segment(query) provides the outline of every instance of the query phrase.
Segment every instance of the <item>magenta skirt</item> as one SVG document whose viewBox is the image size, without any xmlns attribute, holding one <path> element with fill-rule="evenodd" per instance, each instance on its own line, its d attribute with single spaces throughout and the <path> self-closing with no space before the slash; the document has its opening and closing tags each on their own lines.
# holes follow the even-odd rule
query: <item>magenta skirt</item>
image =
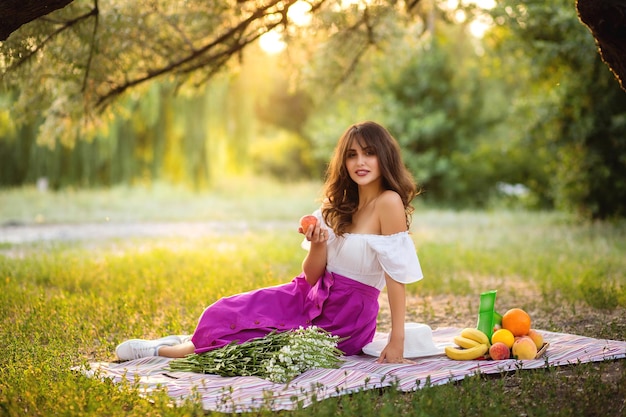
<svg viewBox="0 0 626 417">
<path fill-rule="evenodd" d="M 196 354 L 222 347 L 234 341 L 242 343 L 253 338 L 262 337 L 273 331 L 285 331 L 315 325 L 341 338 L 347 338 L 338 344 L 338 348 L 348 355 L 360 354 L 362 347 L 373 340 L 379 307 L 378 302 L 379 290 L 338 274 L 326 273 L 314 286 L 310 286 L 302 274 L 294 278 L 292 282 L 277 286 L 264 288 L 224 298 L 207 307 L 200 318 L 191 340 L 194 344 Z"/>
</svg>

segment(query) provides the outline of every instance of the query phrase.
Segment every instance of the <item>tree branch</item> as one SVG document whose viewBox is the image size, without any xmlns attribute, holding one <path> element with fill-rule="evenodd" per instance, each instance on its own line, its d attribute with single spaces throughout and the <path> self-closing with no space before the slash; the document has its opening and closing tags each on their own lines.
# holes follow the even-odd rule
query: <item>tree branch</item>
<svg viewBox="0 0 626 417">
<path fill-rule="evenodd" d="M 89 53 L 86 66 L 85 75 L 83 79 L 82 91 L 83 93 L 86 91 L 91 65 L 96 47 L 96 38 L 98 29 L 99 19 L 99 15 L 98 0 L 94 0 L 94 7 L 92 11 L 95 11 L 94 16 L 95 16 L 91 42 Z"/>
<path fill-rule="evenodd" d="M 206 66 L 214 67 L 210 72 L 213 74 L 227 62 L 229 58 L 239 52 L 247 45 L 255 41 L 262 33 L 258 33 L 241 41 L 242 36 L 247 28 L 254 22 L 263 17 L 275 13 L 267 11 L 281 2 L 287 9 L 298 0 L 272 0 L 271 2 L 257 9 L 247 18 L 201 48 L 193 50 L 190 54 L 176 61 L 162 67 L 150 71 L 143 76 L 132 79 L 128 79 L 123 83 L 112 88 L 105 94 L 98 98 L 95 108 L 102 108 L 113 99 L 129 89 L 167 73 L 174 73 L 185 74 Z M 210 55 L 211 51 L 217 47 L 232 43 L 226 50 Z M 267 32 L 282 23 L 282 19 L 266 26 Z M 195 60 L 201 60 L 197 64 L 191 64 Z"/>
<path fill-rule="evenodd" d="M 5 41 L 15 31 L 23 25 L 64 7 L 73 2 L 73 0 L 0 0 L 0 41 Z"/>
<path fill-rule="evenodd" d="M 98 13 L 97 7 L 88 12 L 73 19 L 63 22 L 62 26 L 50 34 L 39 44 L 26 55 L 17 61 L 8 68 L 6 72 L 12 71 L 18 68 L 34 56 L 38 52 L 43 49 L 46 44 L 54 39 L 58 35 L 68 29 L 72 27 L 83 20 L 95 15 L 96 17 Z"/>
</svg>

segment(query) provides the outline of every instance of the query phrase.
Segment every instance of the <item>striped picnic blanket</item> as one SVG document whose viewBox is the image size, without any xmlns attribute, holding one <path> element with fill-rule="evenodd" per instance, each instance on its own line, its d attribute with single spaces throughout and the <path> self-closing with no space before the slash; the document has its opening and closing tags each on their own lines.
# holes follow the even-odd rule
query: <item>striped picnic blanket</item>
<svg viewBox="0 0 626 417">
<path fill-rule="evenodd" d="M 417 359 L 414 364 L 377 364 L 374 357 L 365 355 L 348 356 L 340 369 L 321 369 L 308 371 L 286 384 L 279 384 L 255 377 L 224 377 L 186 372 L 167 372 L 168 358 L 151 357 L 120 363 L 91 363 L 88 369 L 80 368 L 81 372 L 90 377 L 107 378 L 119 383 L 125 379 L 138 384 L 146 395 L 158 389 L 166 389 L 175 404 L 190 398 L 198 399 L 205 410 L 233 413 L 252 411 L 260 409 L 273 410 L 289 410 L 307 406 L 316 401 L 365 390 L 393 386 L 406 393 L 424 386 L 428 382 L 432 385 L 439 385 L 462 379 L 475 373 L 494 374 L 522 369 L 530 369 L 626 358 L 626 341 L 605 340 L 555 332 L 539 331 L 550 346 L 540 359 L 519 361 L 513 359 L 497 361 L 485 360 L 463 361 L 453 361 L 443 355 Z M 447 344 L 463 329 L 447 327 L 433 330 L 434 344 Z M 376 338 L 387 338 L 385 333 L 377 333 Z"/>
</svg>

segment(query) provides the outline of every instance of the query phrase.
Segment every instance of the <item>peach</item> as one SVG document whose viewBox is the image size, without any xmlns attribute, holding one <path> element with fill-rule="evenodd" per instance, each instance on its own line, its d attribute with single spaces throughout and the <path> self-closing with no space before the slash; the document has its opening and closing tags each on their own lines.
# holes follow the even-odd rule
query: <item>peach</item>
<svg viewBox="0 0 626 417">
<path fill-rule="evenodd" d="M 530 337 L 526 336 L 522 336 L 517 339 L 514 343 L 512 349 L 512 356 L 516 359 L 524 360 L 527 359 L 535 359 L 538 351 L 537 347 L 534 342 Z"/>
<path fill-rule="evenodd" d="M 497 342 L 492 344 L 489 350 L 489 356 L 494 360 L 502 360 L 510 358 L 510 349 L 505 343 L 501 342 Z"/>
<path fill-rule="evenodd" d="M 317 223 L 317 219 L 315 216 L 311 215 L 306 215 L 300 218 L 300 226 L 301 226 L 304 233 L 306 233 L 309 227 L 309 226 L 313 225 L 313 226 Z"/>
<path fill-rule="evenodd" d="M 538 350 L 544 345 L 543 337 L 540 333 L 533 329 L 531 329 L 528 334 L 528 336 L 532 339 L 536 346 Z"/>
</svg>

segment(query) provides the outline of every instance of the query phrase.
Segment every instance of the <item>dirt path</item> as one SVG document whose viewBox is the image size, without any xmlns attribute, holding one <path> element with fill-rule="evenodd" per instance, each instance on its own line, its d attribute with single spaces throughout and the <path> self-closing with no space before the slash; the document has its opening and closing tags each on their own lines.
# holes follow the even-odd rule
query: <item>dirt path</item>
<svg viewBox="0 0 626 417">
<path fill-rule="evenodd" d="M 285 222 L 226 222 L 212 221 L 210 222 L 129 223 L 115 223 L 111 222 L 71 224 L 35 224 L 31 225 L 15 224 L 7 224 L 0 226 L 0 243 L 13 244 L 24 244 L 42 242 L 99 240 L 133 238 L 174 237 L 199 238 L 207 236 L 240 233 L 252 230 L 269 230 L 287 227 Z"/>
</svg>

